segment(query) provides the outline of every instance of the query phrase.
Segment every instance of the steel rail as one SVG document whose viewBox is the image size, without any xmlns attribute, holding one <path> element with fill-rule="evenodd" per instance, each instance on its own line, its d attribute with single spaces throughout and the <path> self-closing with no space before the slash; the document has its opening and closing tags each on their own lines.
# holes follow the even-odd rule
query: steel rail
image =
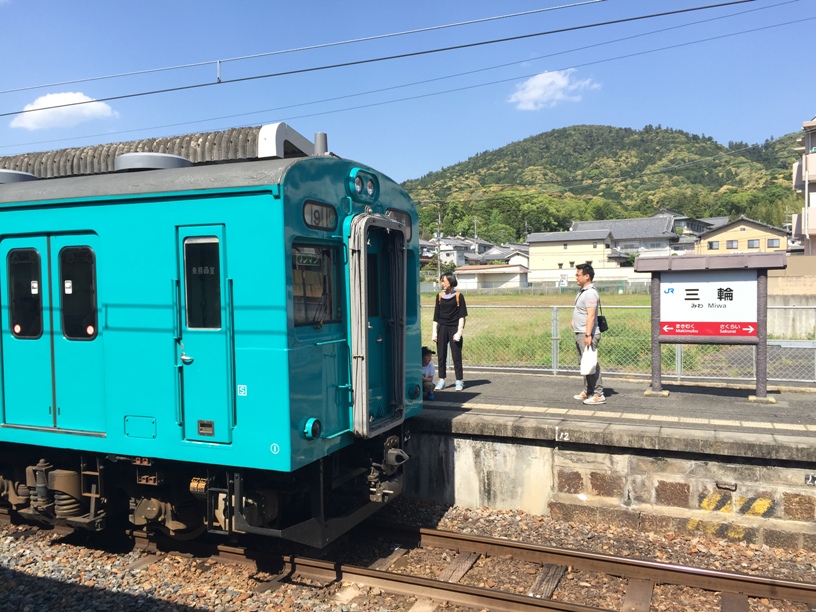
<svg viewBox="0 0 816 612">
<path fill-rule="evenodd" d="M 649 580 L 655 583 L 682 585 L 712 591 L 743 594 L 748 597 L 764 597 L 794 602 L 816 604 L 816 584 L 776 579 L 764 576 L 753 576 L 739 573 L 690 567 L 653 561 L 548 547 L 507 540 L 429 529 L 407 530 L 377 524 L 377 529 L 411 541 L 418 536 L 422 545 L 446 549 L 487 554 L 495 556 L 510 555 L 515 559 L 544 564 L 564 565 L 586 571 L 592 571 L 627 578 Z"/>
<path fill-rule="evenodd" d="M 290 557 L 283 559 L 286 573 L 326 582 L 352 582 L 370 587 L 374 587 L 393 594 L 421 597 L 477 608 L 486 608 L 492 611 L 503 612 L 520 612 L 548 610 L 566 612 L 609 612 L 608 609 L 587 606 L 488 589 L 385 571 L 340 564 L 334 562 L 302 557 Z"/>
</svg>

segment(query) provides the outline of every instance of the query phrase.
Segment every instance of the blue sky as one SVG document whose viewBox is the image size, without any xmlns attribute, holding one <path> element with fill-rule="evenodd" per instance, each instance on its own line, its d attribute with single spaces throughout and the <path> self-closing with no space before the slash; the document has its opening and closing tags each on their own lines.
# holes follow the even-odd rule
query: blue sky
<svg viewBox="0 0 816 612">
<path fill-rule="evenodd" d="M 39 0 L 0 0 L 0 58 L 0 156 L 284 121 L 311 140 L 316 131 L 327 132 L 330 150 L 384 171 L 398 181 L 415 178 L 526 137 L 569 125 L 594 124 L 638 128 L 651 124 L 709 136 L 726 145 L 730 140 L 757 143 L 801 129 L 802 122 L 816 116 L 816 79 L 812 76 L 816 7 L 814 0 L 757 0 L 722 7 L 604 25 L 595 24 L 718 4 L 717 0 L 437 1 L 243 0 L 142 0 L 138 2 Z M 380 61 L 370 60 L 508 38 L 513 40 Z M 25 113 L 19 111 L 82 101 L 93 103 Z M 157 94 L 147 92 L 183 87 L 188 89 Z M 324 68 L 354 61 L 357 65 Z"/>
</svg>

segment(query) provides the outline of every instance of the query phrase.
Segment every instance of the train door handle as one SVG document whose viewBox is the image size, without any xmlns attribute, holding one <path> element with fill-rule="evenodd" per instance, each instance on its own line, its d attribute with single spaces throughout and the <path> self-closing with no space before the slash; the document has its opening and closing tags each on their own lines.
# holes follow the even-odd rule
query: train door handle
<svg viewBox="0 0 816 612">
<path fill-rule="evenodd" d="M 193 357 L 189 356 L 182 352 L 180 356 L 181 362 L 185 365 L 189 365 L 193 363 L 194 359 Z"/>
<path fill-rule="evenodd" d="M 381 343 L 383 342 L 383 340 L 382 336 L 378 336 L 378 337 L 376 341 L 376 342 Z"/>
</svg>

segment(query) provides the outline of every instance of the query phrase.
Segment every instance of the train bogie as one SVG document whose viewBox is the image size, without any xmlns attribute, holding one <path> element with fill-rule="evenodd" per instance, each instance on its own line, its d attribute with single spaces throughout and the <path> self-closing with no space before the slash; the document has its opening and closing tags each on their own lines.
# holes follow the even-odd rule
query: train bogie
<svg viewBox="0 0 816 612">
<path fill-rule="evenodd" d="M 29 519 L 99 529 L 114 515 L 127 517 L 133 524 L 188 538 L 203 531 L 260 533 L 322 546 L 401 492 L 406 439 L 405 420 L 421 409 L 417 215 L 410 198 L 389 178 L 365 166 L 327 154 L 287 158 L 281 151 L 309 142 L 280 124 L 271 133 L 288 137 L 275 158 L 193 165 L 174 159 L 172 168 L 148 170 L 138 157 L 130 160 L 131 171 L 9 182 L 0 177 L 0 336 L 2 351 L 2 412 L 0 420 L 0 499 Z"/>
</svg>

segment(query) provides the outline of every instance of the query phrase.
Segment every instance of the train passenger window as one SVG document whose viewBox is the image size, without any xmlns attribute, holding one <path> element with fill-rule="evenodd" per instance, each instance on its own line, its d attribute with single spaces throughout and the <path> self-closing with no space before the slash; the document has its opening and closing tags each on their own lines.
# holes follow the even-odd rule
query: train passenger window
<svg viewBox="0 0 816 612">
<path fill-rule="evenodd" d="M 315 245 L 295 244 L 292 249 L 292 273 L 294 320 L 295 326 L 311 325 L 320 328 L 325 323 L 340 321 L 340 312 L 337 277 L 338 248 L 334 247 Z"/>
<path fill-rule="evenodd" d="M 188 329 L 220 329 L 222 325 L 221 318 L 221 275 L 219 245 L 219 239 L 213 236 L 185 238 L 184 243 L 184 251 L 186 302 L 186 320 Z"/>
<path fill-rule="evenodd" d="M 97 313 L 95 267 L 95 256 L 91 247 L 67 247 L 62 249 L 59 254 L 61 315 L 63 336 L 73 340 L 93 340 L 97 335 Z"/>
<path fill-rule="evenodd" d="M 406 242 L 410 242 L 412 235 L 412 226 L 411 217 L 408 212 L 395 209 L 388 209 L 385 214 L 400 222 L 405 226 L 406 232 Z"/>
<path fill-rule="evenodd" d="M 14 249 L 8 252 L 7 261 L 10 302 L 9 306 L 10 328 L 15 338 L 35 339 L 41 337 L 43 332 L 41 265 L 39 253 L 34 249 Z"/>
</svg>

